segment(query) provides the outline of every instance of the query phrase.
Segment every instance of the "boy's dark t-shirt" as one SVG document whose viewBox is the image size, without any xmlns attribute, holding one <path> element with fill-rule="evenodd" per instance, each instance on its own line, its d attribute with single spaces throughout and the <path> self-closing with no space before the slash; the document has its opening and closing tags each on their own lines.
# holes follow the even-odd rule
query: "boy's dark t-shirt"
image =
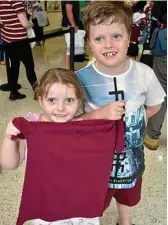
<svg viewBox="0 0 168 225">
<path fill-rule="evenodd" d="M 72 10 L 75 22 L 75 25 L 78 26 L 79 26 L 79 21 L 80 23 L 79 18 L 80 10 L 79 1 L 61 1 L 62 11 L 62 27 L 64 27 L 71 26 L 71 25 L 68 19 L 66 11 L 66 4 L 71 4 L 72 6 Z"/>
</svg>

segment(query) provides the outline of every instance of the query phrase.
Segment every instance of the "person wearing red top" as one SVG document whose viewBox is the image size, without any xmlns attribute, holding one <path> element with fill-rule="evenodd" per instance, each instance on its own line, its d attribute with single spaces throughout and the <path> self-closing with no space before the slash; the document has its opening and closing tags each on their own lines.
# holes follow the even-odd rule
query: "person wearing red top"
<svg viewBox="0 0 168 225">
<path fill-rule="evenodd" d="M 17 89 L 17 83 L 19 75 L 19 69 L 21 60 L 25 66 L 27 78 L 29 82 L 33 89 L 35 88 L 35 84 L 37 81 L 36 74 L 34 68 L 34 62 L 30 45 L 28 41 L 25 41 L 28 39 L 27 35 L 26 28 L 30 28 L 34 25 L 27 20 L 26 13 L 23 2 L 15 0 L 6 0 L 1 2 L 0 7 L 0 20 L 2 24 L 1 33 L 1 37 L 4 43 L 9 45 L 5 49 L 6 56 L 9 57 L 11 64 L 10 72 L 8 78 L 8 84 L 10 88 L 11 92 L 9 98 L 10 100 L 25 99 L 26 95 L 19 93 Z"/>
<path fill-rule="evenodd" d="M 141 31 L 141 27 L 139 25 L 141 24 L 141 20 L 147 16 L 143 13 L 140 13 L 138 12 L 133 14 L 133 23 L 131 28 L 131 32 L 130 43 L 127 54 L 130 58 L 136 59 L 136 58 L 138 55 L 139 48 L 138 45 L 139 42 L 142 38 Z"/>
</svg>

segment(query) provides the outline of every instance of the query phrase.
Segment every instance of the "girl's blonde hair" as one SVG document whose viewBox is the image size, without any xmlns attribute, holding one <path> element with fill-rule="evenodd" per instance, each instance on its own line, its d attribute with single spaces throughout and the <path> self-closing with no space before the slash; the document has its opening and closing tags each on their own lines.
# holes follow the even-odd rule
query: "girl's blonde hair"
<svg viewBox="0 0 168 225">
<path fill-rule="evenodd" d="M 50 86 L 55 83 L 61 83 L 67 85 L 67 86 L 71 84 L 72 85 L 73 85 L 75 89 L 75 93 L 78 100 L 80 100 L 80 101 L 83 107 L 84 98 L 80 82 L 75 73 L 69 70 L 61 68 L 55 68 L 53 69 L 49 69 L 41 78 L 38 85 L 37 84 L 36 91 L 37 97 L 42 97 L 47 96 Z"/>
</svg>

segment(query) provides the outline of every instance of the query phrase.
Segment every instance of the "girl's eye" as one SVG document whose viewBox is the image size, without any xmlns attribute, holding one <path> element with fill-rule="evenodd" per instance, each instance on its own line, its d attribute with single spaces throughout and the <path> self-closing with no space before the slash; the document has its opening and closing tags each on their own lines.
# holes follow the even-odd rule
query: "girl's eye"
<svg viewBox="0 0 168 225">
<path fill-rule="evenodd" d="M 103 37 L 97 37 L 95 40 L 99 42 L 103 40 Z"/>
<path fill-rule="evenodd" d="M 114 37 L 112 38 L 118 39 L 122 36 L 118 34 L 116 34 L 112 36 Z"/>
<path fill-rule="evenodd" d="M 74 99 L 72 98 L 67 98 L 66 97 L 65 102 L 70 103 L 74 102 Z"/>
<path fill-rule="evenodd" d="M 53 103 L 57 100 L 54 98 L 49 98 L 48 101 L 49 103 Z"/>
</svg>

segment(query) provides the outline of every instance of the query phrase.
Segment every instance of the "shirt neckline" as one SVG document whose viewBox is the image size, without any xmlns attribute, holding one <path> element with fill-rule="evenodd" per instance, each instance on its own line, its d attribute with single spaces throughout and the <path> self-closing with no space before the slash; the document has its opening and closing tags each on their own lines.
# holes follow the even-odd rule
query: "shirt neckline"
<svg viewBox="0 0 168 225">
<path fill-rule="evenodd" d="M 127 75 L 128 73 L 128 71 L 129 73 L 132 68 L 133 64 L 133 60 L 131 59 L 129 59 L 129 68 L 123 73 L 116 75 L 110 75 L 103 73 L 96 68 L 95 64 L 96 60 L 91 64 L 94 70 L 100 75 L 107 77 L 112 77 L 110 78 L 117 77 L 121 77 L 122 75 L 122 77 Z"/>
</svg>

